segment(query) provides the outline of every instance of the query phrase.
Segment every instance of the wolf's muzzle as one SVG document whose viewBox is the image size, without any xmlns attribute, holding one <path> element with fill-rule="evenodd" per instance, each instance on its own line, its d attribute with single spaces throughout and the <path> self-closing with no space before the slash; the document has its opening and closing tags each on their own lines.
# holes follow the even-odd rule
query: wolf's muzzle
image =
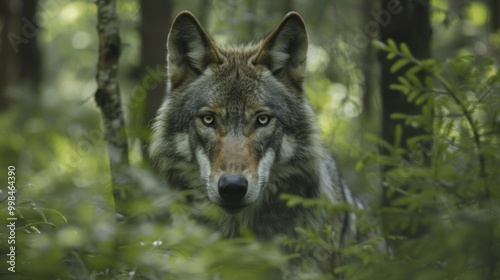
<svg viewBox="0 0 500 280">
<path fill-rule="evenodd" d="M 242 175 L 238 174 L 228 174 L 223 176 L 219 179 L 218 186 L 218 191 L 220 196 L 223 200 L 222 207 L 229 213 L 234 213 L 239 212 L 242 208 L 246 206 L 242 203 L 245 196 L 247 192 L 248 186 L 248 182 L 246 178 Z"/>
</svg>

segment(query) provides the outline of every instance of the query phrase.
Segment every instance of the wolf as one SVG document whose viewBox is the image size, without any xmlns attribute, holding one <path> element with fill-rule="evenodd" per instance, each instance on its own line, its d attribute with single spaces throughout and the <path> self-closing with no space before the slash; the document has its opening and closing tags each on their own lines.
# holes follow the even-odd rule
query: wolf
<svg viewBox="0 0 500 280">
<path fill-rule="evenodd" d="M 362 207 L 361 202 L 354 197 L 342 181 L 334 160 L 322 143 L 314 112 L 306 98 L 303 85 L 306 69 L 308 38 L 304 21 L 297 12 L 289 12 L 279 23 L 275 29 L 259 42 L 246 45 L 223 47 L 217 45 L 191 12 L 185 11 L 177 15 L 171 27 L 168 38 L 167 94 L 154 122 L 149 154 L 158 171 L 165 179 L 170 188 L 192 192 L 189 202 L 198 206 L 203 205 L 202 209 L 216 214 L 214 219 L 199 218 L 205 224 L 229 238 L 239 236 L 244 228 L 249 229 L 259 239 L 268 240 L 280 235 L 296 236 L 296 227 L 311 227 L 320 230 L 325 223 L 331 224 L 335 232 L 334 245 L 342 248 L 347 236 L 355 236 L 354 215 L 347 213 L 340 213 L 334 217 L 319 215 L 310 208 L 300 206 L 290 207 L 279 197 L 283 193 L 309 198 L 326 197 L 332 204 L 349 203 Z M 341 262 L 340 257 L 330 261 L 336 266 Z"/>
</svg>

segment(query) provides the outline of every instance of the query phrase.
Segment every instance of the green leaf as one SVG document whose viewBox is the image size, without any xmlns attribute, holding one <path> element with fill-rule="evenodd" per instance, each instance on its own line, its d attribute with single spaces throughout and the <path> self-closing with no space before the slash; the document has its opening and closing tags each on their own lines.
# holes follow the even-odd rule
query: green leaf
<svg viewBox="0 0 500 280">
<path fill-rule="evenodd" d="M 286 200 L 288 208 L 289 207 L 293 207 L 303 202 L 304 199 L 301 197 L 295 195 L 284 193 L 280 195 L 280 199 L 285 200 Z"/>
<path fill-rule="evenodd" d="M 420 80 L 413 72 L 407 71 L 405 74 L 405 75 L 411 82 L 414 85 L 421 88 L 423 86 Z"/>
<path fill-rule="evenodd" d="M 392 39 L 388 39 L 388 45 L 389 49 L 395 52 L 399 51 L 398 50 L 397 46 L 394 40 Z"/>
<path fill-rule="evenodd" d="M 425 93 L 421 94 L 416 100 L 415 103 L 416 105 L 420 105 L 424 103 L 430 96 L 430 93 Z"/>
<path fill-rule="evenodd" d="M 421 66 L 419 65 L 413 65 L 412 67 L 407 70 L 407 73 L 409 73 L 413 75 L 415 75 L 422 70 Z"/>
<path fill-rule="evenodd" d="M 395 128 L 394 146 L 397 148 L 398 147 L 400 147 L 402 136 L 403 130 L 401 124 L 397 124 Z"/>
<path fill-rule="evenodd" d="M 436 60 L 432 59 L 426 59 L 421 61 L 421 67 L 427 71 L 437 74 L 438 70 L 433 68 L 435 68 L 437 64 Z"/>
<path fill-rule="evenodd" d="M 372 156 L 373 155 L 369 154 L 364 156 L 356 163 L 355 168 L 356 171 L 361 171 L 363 169 L 367 162 L 369 162 L 371 160 Z"/>
<path fill-rule="evenodd" d="M 407 93 L 409 92 L 409 88 L 403 85 L 397 84 L 391 84 L 390 87 L 391 90 L 395 90 L 400 91 L 406 94 Z"/>
<path fill-rule="evenodd" d="M 394 73 L 409 63 L 409 60 L 405 59 L 407 58 L 404 58 L 397 60 L 392 66 L 390 69 L 391 73 Z"/>
<path fill-rule="evenodd" d="M 411 117 L 410 115 L 402 113 L 392 113 L 390 116 L 391 119 L 396 120 L 405 120 L 409 118 L 410 117 Z"/>
<path fill-rule="evenodd" d="M 389 51 L 389 47 L 385 44 L 382 42 L 378 40 L 373 40 L 372 43 L 373 46 L 378 49 L 386 51 Z"/>
<path fill-rule="evenodd" d="M 403 85 L 410 88 L 412 86 L 410 82 L 404 77 L 403 76 L 399 76 L 398 79 L 399 82 Z"/>
<path fill-rule="evenodd" d="M 418 136 L 414 136 L 407 139 L 408 148 L 411 150 L 415 150 L 419 148 L 420 143 L 421 143 L 425 141 L 432 141 L 432 135 L 416 135 Z M 428 148 L 426 152 L 430 152 L 432 148 Z"/>
<path fill-rule="evenodd" d="M 433 88 L 434 87 L 434 83 L 432 78 L 428 76 L 426 77 L 425 77 L 424 81 L 426 86 L 429 88 Z"/>
<path fill-rule="evenodd" d="M 410 94 L 409 94 L 407 98 L 408 102 L 412 102 L 419 96 L 420 92 L 419 90 L 415 89 L 413 90 L 412 90 Z"/>
<path fill-rule="evenodd" d="M 389 143 L 383 139 L 373 134 L 372 134 L 366 133 L 368 134 L 364 134 L 364 138 L 367 140 L 371 141 L 380 146 L 384 147 L 392 153 L 394 151 L 394 147 Z"/>
<path fill-rule="evenodd" d="M 496 60 L 494 58 L 490 57 L 487 57 L 479 63 L 478 68 L 482 68 L 492 66 L 496 63 Z"/>
<path fill-rule="evenodd" d="M 411 52 L 407 45 L 404 42 L 400 44 L 400 48 L 402 53 L 409 57 L 413 57 Z"/>
<path fill-rule="evenodd" d="M 432 108 L 433 110 L 432 105 L 428 104 L 425 105 L 427 106 L 423 106 L 422 111 L 423 116 L 427 118 L 431 118 Z"/>
</svg>

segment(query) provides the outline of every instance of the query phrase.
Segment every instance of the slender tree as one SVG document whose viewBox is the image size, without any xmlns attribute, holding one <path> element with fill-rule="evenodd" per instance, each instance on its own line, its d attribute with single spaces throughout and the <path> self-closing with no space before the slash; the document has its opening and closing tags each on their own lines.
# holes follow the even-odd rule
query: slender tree
<svg viewBox="0 0 500 280">
<path fill-rule="evenodd" d="M 40 92 L 41 72 L 41 55 L 38 43 L 38 39 L 39 27 L 36 20 L 38 5 L 38 0 L 29 1 L 25 0 L 23 4 L 21 21 L 22 25 L 22 34 L 29 39 L 26 43 L 19 46 L 19 59 L 21 67 L 20 72 L 21 81 L 24 83 L 29 83 L 37 96 Z"/>
<path fill-rule="evenodd" d="M 127 187 L 131 182 L 128 172 L 129 163 L 128 154 L 128 146 L 125 127 L 124 115 L 123 115 L 118 78 L 119 59 L 121 47 L 116 9 L 116 0 L 97 0 L 98 20 L 97 28 L 99 40 L 99 56 L 96 75 L 98 88 L 95 94 L 95 99 L 101 110 L 105 131 L 105 137 L 108 143 L 108 148 L 113 187 L 113 194 L 115 202 L 115 210 L 119 213 L 126 216 L 127 200 L 131 197 L 129 188 Z"/>
<path fill-rule="evenodd" d="M 199 2 L 197 16 L 198 19 L 202 26 L 207 26 L 208 24 L 207 20 L 208 20 L 211 10 L 211 6 L 213 1 L 207 0 L 202 0 L 200 1 Z"/>
<path fill-rule="evenodd" d="M 0 111 L 5 110 L 10 105 L 11 101 L 7 94 L 7 86 L 14 83 L 13 78 L 11 73 L 15 73 L 18 68 L 17 60 L 15 60 L 16 56 L 14 49 L 11 47 L 8 38 L 8 34 L 15 28 L 12 26 L 15 21 L 15 15 L 11 9 L 9 1 L 0 1 L 0 20 L 1 24 L 0 57 Z"/>
<path fill-rule="evenodd" d="M 0 48 L 0 111 L 4 110 L 15 102 L 16 96 L 12 94 L 11 89 L 22 85 L 27 86 L 35 99 L 38 96 L 41 79 L 41 55 L 38 44 L 38 34 L 39 28 L 36 21 L 36 15 L 38 7 L 38 0 L 28 1 L 18 1 L 6 0 L 0 2 L 0 25 L 1 31 Z M 36 105 L 36 102 L 31 103 Z"/>
<path fill-rule="evenodd" d="M 361 64 L 364 79 L 364 83 L 363 106 L 363 113 L 367 120 L 373 117 L 373 110 L 374 96 L 378 85 L 376 81 L 376 53 L 374 47 L 370 44 L 362 49 L 362 66 Z M 363 16 L 367 22 L 372 21 L 372 13 L 376 10 L 377 2 L 370 0 L 363 0 Z"/>
<path fill-rule="evenodd" d="M 147 92 L 143 109 L 141 126 L 144 132 L 142 135 L 143 142 L 142 149 L 144 159 L 148 158 L 146 151 L 147 143 L 149 139 L 149 127 L 156 114 L 160 104 L 166 93 L 166 45 L 168 32 L 172 19 L 173 0 L 152 1 L 148 0 L 140 0 L 140 6 L 142 15 L 141 23 L 139 29 L 141 42 L 139 82 L 140 86 L 138 90 L 142 90 Z"/>
<path fill-rule="evenodd" d="M 385 11 L 384 15 L 380 13 L 380 18 L 381 26 L 380 30 L 381 40 L 385 42 L 391 38 L 399 45 L 401 43 L 406 43 L 416 58 L 423 59 L 430 57 L 431 53 L 430 48 L 431 37 L 432 31 L 429 16 L 429 0 L 403 0 L 399 1 L 389 0 L 382 0 L 382 10 Z M 398 83 L 398 77 L 404 74 L 407 68 L 402 68 L 394 73 L 389 71 L 394 61 L 386 59 L 386 54 L 381 53 L 379 58 L 381 65 L 382 120 L 382 138 L 389 143 L 393 143 L 395 139 L 396 126 L 401 126 L 402 130 L 402 135 L 400 142 L 402 147 L 406 149 L 407 139 L 417 135 L 427 134 L 422 129 L 405 126 L 402 121 L 391 119 L 392 114 L 401 112 L 411 115 L 415 115 L 421 113 L 421 107 L 407 101 L 407 97 L 399 92 L 390 88 L 390 85 Z M 411 230 L 406 226 L 401 225 L 394 229 L 394 222 L 398 218 L 385 213 L 384 218 L 384 227 L 388 233 L 392 234 L 408 236 L 418 236 L 422 234 L 426 231 L 425 226 L 421 224 L 417 230 Z M 399 195 L 390 194 L 388 189 L 384 186 L 382 197 L 382 207 L 391 207 L 393 202 Z M 381 154 L 389 155 L 390 151 L 382 147 Z M 387 166 L 383 166 L 384 173 L 390 170 L 393 167 Z M 414 218 L 418 220 L 418 213 L 414 213 Z M 388 224 L 393 225 L 389 231 Z M 408 161 L 408 158 L 403 158 L 404 161 Z"/>
<path fill-rule="evenodd" d="M 489 1 L 490 19 L 490 28 L 492 32 L 495 32 L 500 30 L 500 1 L 496 0 L 491 0 Z"/>
</svg>

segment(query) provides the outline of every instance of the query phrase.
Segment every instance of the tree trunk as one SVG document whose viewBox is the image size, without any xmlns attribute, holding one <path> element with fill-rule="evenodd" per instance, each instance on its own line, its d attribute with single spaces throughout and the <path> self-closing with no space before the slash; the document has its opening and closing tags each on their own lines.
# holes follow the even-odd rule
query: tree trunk
<svg viewBox="0 0 500 280">
<path fill-rule="evenodd" d="M 28 85 L 29 94 L 32 94 L 34 98 L 38 97 L 41 78 L 41 56 L 38 45 L 38 26 L 35 19 L 38 6 L 38 0 L 28 1 L 21 1 L 5 0 L 0 2 L 0 20 L 2 28 L 1 32 L 0 59 L 0 112 L 6 109 L 16 102 L 16 97 L 11 89 L 24 85 Z M 33 105 L 38 102 L 32 101 Z"/>
<path fill-rule="evenodd" d="M 500 1 L 498 0 L 490 0 L 489 6 L 490 14 L 490 26 L 491 32 L 495 32 L 500 31 Z"/>
<path fill-rule="evenodd" d="M 200 22 L 202 26 L 208 26 L 208 22 L 207 22 L 211 9 L 211 0 L 201 0 L 199 3 L 197 17 L 198 21 Z"/>
<path fill-rule="evenodd" d="M 138 112 L 142 117 L 142 126 L 144 133 L 141 134 L 143 140 L 142 151 L 144 160 L 148 159 L 146 147 L 149 141 L 150 133 L 149 127 L 166 93 L 166 45 L 168 33 L 172 20 L 173 0 L 154 1 L 146 0 L 141 0 L 140 4 L 142 15 L 142 20 L 140 28 L 141 40 L 140 71 L 139 90 L 145 90 L 146 96 L 143 113 Z"/>
<path fill-rule="evenodd" d="M 362 48 L 362 70 L 364 79 L 363 108 L 363 113 L 364 119 L 368 121 L 373 118 L 373 106 L 375 91 L 378 85 L 375 78 L 376 74 L 376 55 L 375 48 L 369 43 L 366 47 Z M 372 0 L 364 0 L 363 7 L 364 12 L 363 16 L 365 20 L 365 22 L 369 22 L 372 18 L 371 12 L 376 10 L 377 3 Z"/>
<path fill-rule="evenodd" d="M 384 43 L 391 37 L 398 45 L 401 43 L 406 43 L 416 58 L 423 59 L 430 57 L 430 43 L 432 30 L 430 25 L 429 14 L 429 0 L 423 0 L 419 1 L 405 0 L 398 1 L 388 0 L 382 0 L 382 9 L 386 11 L 392 11 L 389 17 L 381 17 L 381 30 L 380 28 L 381 39 Z M 406 148 L 406 140 L 417 135 L 427 134 L 423 130 L 405 126 L 403 122 L 390 119 L 391 114 L 398 112 L 413 115 L 421 113 L 421 107 L 407 102 L 405 95 L 398 91 L 390 89 L 390 85 L 398 83 L 397 78 L 405 73 L 407 68 L 403 68 L 395 73 L 391 73 L 390 69 L 394 61 L 386 59 L 386 53 L 380 53 L 381 71 L 382 120 L 382 138 L 389 143 L 394 143 L 396 126 L 401 125 L 403 129 L 401 144 L 402 148 Z M 396 235 L 413 236 L 419 236 L 426 232 L 426 226 L 420 225 L 416 231 L 412 231 L 407 227 L 400 227 L 395 230 L 388 230 L 387 225 L 392 223 L 393 226 L 397 218 L 384 213 L 384 228 L 387 233 Z M 382 197 L 382 207 L 390 207 L 397 195 L 389 195 L 389 190 L 384 186 Z M 387 149 L 381 147 L 381 153 L 387 155 L 390 153 Z M 383 166 L 384 174 L 392 168 L 388 166 Z M 414 216 L 418 219 L 418 215 L 416 212 Z"/>
<path fill-rule="evenodd" d="M 257 6 L 257 1 L 255 0 L 247 0 L 247 11 L 249 16 L 247 18 L 247 24 L 243 40 L 246 41 L 250 41 L 254 39 L 256 35 L 256 28 L 257 12 L 256 14 Z"/>
<path fill-rule="evenodd" d="M 108 143 L 108 148 L 113 187 L 113 194 L 115 202 L 115 208 L 116 212 L 127 217 L 127 202 L 131 197 L 131 192 L 128 186 L 131 182 L 128 172 L 129 163 L 128 158 L 128 146 L 123 112 L 121 103 L 120 90 L 118 82 L 118 65 L 121 48 L 121 44 L 118 29 L 118 22 L 116 10 L 116 0 L 97 0 L 98 12 L 98 22 L 97 26 L 99 41 L 99 56 L 97 68 L 97 82 L 98 88 L 95 94 L 95 99 L 102 113 L 105 130 L 105 138 Z"/>
<path fill-rule="evenodd" d="M 40 92 L 41 72 L 41 56 L 38 44 L 38 35 L 39 27 L 37 24 L 35 19 L 38 6 L 38 0 L 34 0 L 30 1 L 26 0 L 23 3 L 22 15 L 23 31 L 23 35 L 29 38 L 28 42 L 19 46 L 19 55 L 18 55 L 21 67 L 20 75 L 22 83 L 24 84 L 28 83 L 33 89 L 37 96 Z"/>
</svg>

